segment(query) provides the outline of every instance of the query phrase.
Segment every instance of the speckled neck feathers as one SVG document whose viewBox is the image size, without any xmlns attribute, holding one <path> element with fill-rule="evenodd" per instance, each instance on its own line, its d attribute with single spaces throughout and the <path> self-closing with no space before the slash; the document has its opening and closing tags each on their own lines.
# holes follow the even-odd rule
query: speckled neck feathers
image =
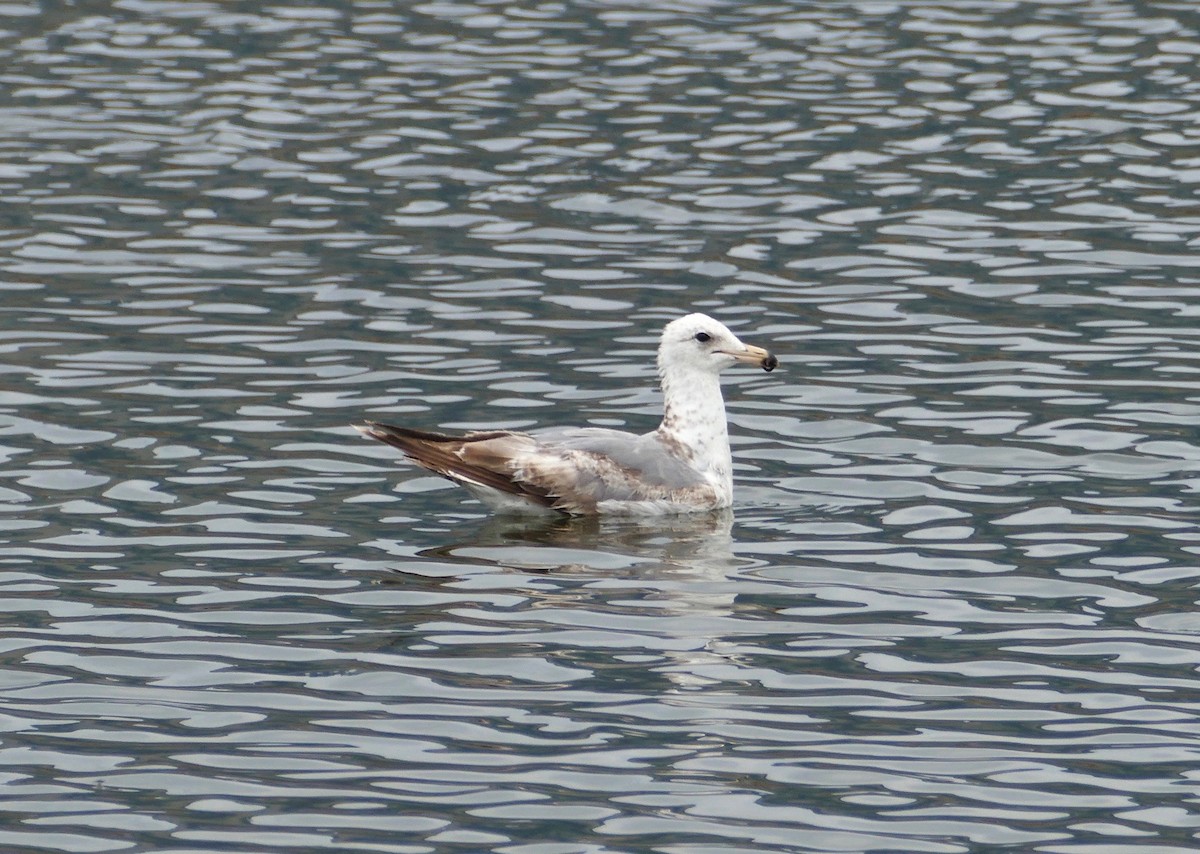
<svg viewBox="0 0 1200 854">
<path fill-rule="evenodd" d="M 725 408 L 718 374 L 689 364 L 672 363 L 660 354 L 658 365 L 664 397 L 664 416 L 657 433 L 684 461 L 703 473 L 718 490 L 732 494 L 732 464 Z"/>
</svg>

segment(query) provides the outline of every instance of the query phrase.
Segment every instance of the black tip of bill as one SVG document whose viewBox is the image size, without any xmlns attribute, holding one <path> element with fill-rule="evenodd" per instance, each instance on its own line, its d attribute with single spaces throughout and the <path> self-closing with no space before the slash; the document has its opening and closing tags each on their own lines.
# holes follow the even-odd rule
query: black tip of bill
<svg viewBox="0 0 1200 854">
<path fill-rule="evenodd" d="M 778 365 L 778 358 L 772 354 L 768 354 L 762 361 L 761 365 L 764 371 L 769 372 L 773 371 Z"/>
</svg>

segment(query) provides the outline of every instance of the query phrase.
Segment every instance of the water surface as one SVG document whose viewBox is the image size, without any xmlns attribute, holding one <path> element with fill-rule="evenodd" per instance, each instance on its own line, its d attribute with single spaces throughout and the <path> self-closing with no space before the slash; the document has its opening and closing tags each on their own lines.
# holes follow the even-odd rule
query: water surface
<svg viewBox="0 0 1200 854">
<path fill-rule="evenodd" d="M 1197 848 L 1200 620 L 1196 615 L 1200 407 L 1197 33 L 1190 3 L 1099 0 L 1057 3 L 477 3 L 258 5 L 135 1 L 55 7 L 9 4 L 0 25 L 0 608 L 0 846 L 11 852 L 829 852 L 1168 852 Z M 732 513 L 645 521 L 495 519 L 453 486 L 405 466 L 347 426 L 364 417 L 444 430 L 585 423 L 651 430 L 659 414 L 652 356 L 659 328 L 684 310 L 705 310 L 781 357 L 782 370 L 727 375 L 738 493 Z"/>
</svg>

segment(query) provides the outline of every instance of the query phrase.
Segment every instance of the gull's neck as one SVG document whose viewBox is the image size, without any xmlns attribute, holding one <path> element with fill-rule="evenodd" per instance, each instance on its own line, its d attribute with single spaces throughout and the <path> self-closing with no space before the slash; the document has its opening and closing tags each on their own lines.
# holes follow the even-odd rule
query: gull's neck
<svg viewBox="0 0 1200 854">
<path fill-rule="evenodd" d="M 705 474 L 710 481 L 728 495 L 732 495 L 732 464 L 724 403 L 718 375 L 707 371 L 667 371 L 662 372 L 661 383 L 664 396 L 664 416 L 658 431 L 659 436 L 676 450 L 684 460 Z"/>
</svg>

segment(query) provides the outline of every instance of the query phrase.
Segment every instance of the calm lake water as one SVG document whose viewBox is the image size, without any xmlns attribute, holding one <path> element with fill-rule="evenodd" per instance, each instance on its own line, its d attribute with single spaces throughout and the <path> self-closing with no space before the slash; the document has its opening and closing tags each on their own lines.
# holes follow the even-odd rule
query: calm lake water
<svg viewBox="0 0 1200 854">
<path fill-rule="evenodd" d="M 0 848 L 7 852 L 665 852 L 1019 852 L 1153 854 L 1200 849 L 1200 515 L 1200 35 L 1193 0 L 1018 2 L 322 2 L 291 4 L 133 1 L 35 5 L 0 6 Z M 442 429 L 595 423 L 648 431 L 658 424 L 653 352 L 661 325 L 686 310 L 704 310 L 780 356 L 781 370 L 726 375 L 738 490 L 732 513 L 637 522 L 502 519 L 348 427 L 364 418 Z"/>
</svg>

